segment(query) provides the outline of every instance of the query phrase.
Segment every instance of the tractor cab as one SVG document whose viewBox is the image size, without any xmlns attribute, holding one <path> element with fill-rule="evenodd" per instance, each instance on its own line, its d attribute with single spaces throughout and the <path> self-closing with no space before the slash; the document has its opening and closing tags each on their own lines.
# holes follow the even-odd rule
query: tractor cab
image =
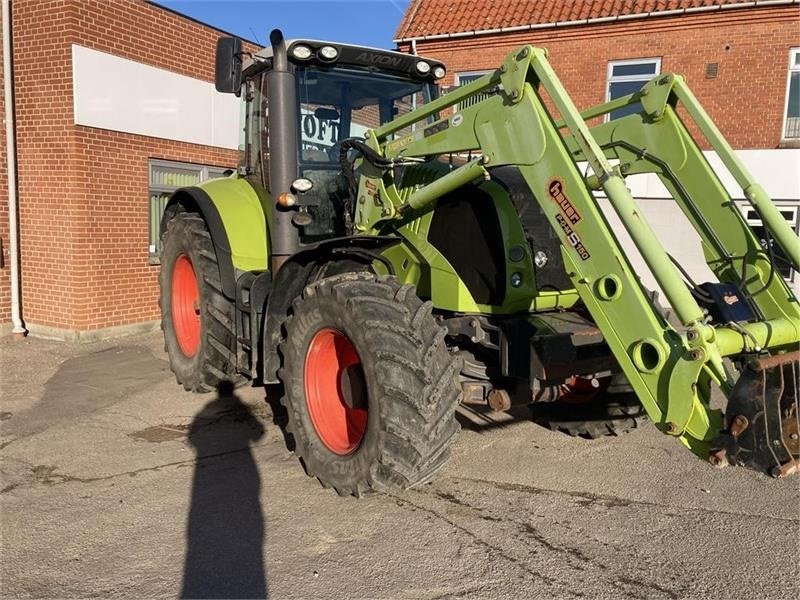
<svg viewBox="0 0 800 600">
<path fill-rule="evenodd" d="M 220 38 L 217 49 L 216 90 L 241 95 L 245 103 L 244 152 L 240 173 L 278 204 L 276 215 L 289 214 L 293 227 L 287 233 L 295 233 L 300 245 L 346 234 L 344 205 L 352 195 L 341 166 L 341 140 L 364 138 L 367 131 L 389 122 L 434 99 L 437 94 L 436 81 L 445 76 L 445 68 L 440 62 L 392 51 L 314 40 L 285 40 L 277 29 L 270 35 L 271 45 L 254 54 L 243 53 L 241 41 L 235 38 Z M 398 138 L 409 134 L 411 129 L 394 134 Z"/>
</svg>

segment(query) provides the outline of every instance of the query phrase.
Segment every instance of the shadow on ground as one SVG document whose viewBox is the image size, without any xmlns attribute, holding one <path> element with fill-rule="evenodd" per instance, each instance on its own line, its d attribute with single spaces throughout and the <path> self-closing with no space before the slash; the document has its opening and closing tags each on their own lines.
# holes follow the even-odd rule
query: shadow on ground
<svg viewBox="0 0 800 600">
<path fill-rule="evenodd" d="M 139 346 L 116 346 L 96 352 L 71 358 L 65 361 L 45 384 L 41 400 L 32 408 L 13 415 L 9 413 L 4 416 L 3 437 L 10 439 L 5 443 L 44 431 L 58 422 L 70 422 L 118 403 L 132 394 L 145 389 L 155 381 L 162 379 L 169 370 L 168 362 L 154 356 L 149 349 Z"/>
<path fill-rule="evenodd" d="M 187 545 L 181 598 L 266 598 L 268 593 L 263 551 L 264 519 L 260 502 L 261 482 L 250 445 L 264 435 L 264 429 L 261 423 L 233 392 L 231 384 L 222 384 L 217 397 L 197 414 L 189 428 L 188 439 L 197 456 L 192 486 L 191 503 L 187 528 Z"/>
</svg>

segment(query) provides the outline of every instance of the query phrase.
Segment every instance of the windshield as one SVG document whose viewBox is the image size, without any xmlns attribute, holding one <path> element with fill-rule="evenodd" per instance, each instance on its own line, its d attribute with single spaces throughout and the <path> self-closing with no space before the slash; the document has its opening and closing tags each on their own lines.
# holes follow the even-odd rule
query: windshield
<svg viewBox="0 0 800 600">
<path fill-rule="evenodd" d="M 313 182 L 313 188 L 303 196 L 313 219 L 312 223 L 304 227 L 300 238 L 304 244 L 318 239 L 344 234 L 343 208 L 350 194 L 347 182 L 341 171 L 339 142 L 350 137 L 362 138 L 367 130 L 375 128 L 411 111 L 418 106 L 430 101 L 435 88 L 432 84 L 412 81 L 372 70 L 342 67 L 326 70 L 313 67 L 298 67 L 296 73 L 299 108 L 299 175 Z M 410 127 L 394 135 L 401 138 L 411 133 Z"/>
<path fill-rule="evenodd" d="M 338 142 L 349 137 L 363 137 L 367 129 L 372 129 L 412 110 L 418 105 L 431 100 L 432 85 L 364 69 L 337 68 L 333 70 L 324 70 L 311 67 L 298 69 L 297 73 L 300 127 L 300 163 L 339 163 Z M 408 132 L 399 132 L 397 136 L 403 136 Z"/>
</svg>

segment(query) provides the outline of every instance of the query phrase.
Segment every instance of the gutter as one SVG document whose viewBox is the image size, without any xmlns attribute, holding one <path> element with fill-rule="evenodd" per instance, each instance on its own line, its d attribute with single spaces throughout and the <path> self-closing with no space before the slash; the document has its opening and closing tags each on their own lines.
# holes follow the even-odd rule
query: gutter
<svg viewBox="0 0 800 600">
<path fill-rule="evenodd" d="M 619 22 L 638 19 L 666 17 L 725 11 L 748 8 L 763 8 L 800 4 L 800 0 L 753 0 L 753 1 L 734 4 L 704 6 L 662 11 L 654 11 L 643 13 L 636 13 L 576 20 L 531 24 L 480 30 L 397 38 L 392 40 L 395 43 L 464 38 L 503 33 L 517 32 L 585 25 Z"/>
<path fill-rule="evenodd" d="M 2 0 L 2 23 L 5 114 L 5 128 L 7 163 L 8 211 L 9 229 L 10 279 L 11 316 L 14 339 L 22 339 L 27 333 L 22 321 L 21 314 L 19 259 L 19 243 L 17 210 L 18 204 L 16 172 L 17 167 L 16 160 L 12 54 L 11 15 L 10 4 L 11 0 Z"/>
</svg>

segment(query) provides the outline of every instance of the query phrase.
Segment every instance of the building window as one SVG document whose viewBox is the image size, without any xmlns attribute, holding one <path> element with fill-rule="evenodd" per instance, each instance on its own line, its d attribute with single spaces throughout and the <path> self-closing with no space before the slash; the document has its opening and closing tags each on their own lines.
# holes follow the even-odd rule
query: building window
<svg viewBox="0 0 800 600">
<path fill-rule="evenodd" d="M 475 81 L 481 77 L 492 72 L 488 70 L 486 71 L 479 71 L 460 73 L 455 74 L 455 87 L 458 87 L 466 85 Z M 458 104 L 457 110 L 461 110 L 469 106 L 476 104 L 481 101 L 496 93 L 496 90 L 487 90 L 486 92 L 473 96 Z"/>
<path fill-rule="evenodd" d="M 613 61 L 608 63 L 606 101 L 610 101 L 638 91 L 645 83 L 660 73 L 661 62 L 660 58 L 649 58 L 647 59 L 640 59 Z M 611 112 L 608 118 L 613 119 L 642 111 L 641 104 L 636 103 Z"/>
<path fill-rule="evenodd" d="M 161 242 L 159 232 L 161 218 L 171 193 L 182 187 L 195 185 L 206 180 L 223 176 L 227 168 L 214 166 L 200 165 L 160 160 L 150 160 L 148 165 L 149 175 L 149 209 L 148 213 L 149 227 L 149 264 L 160 264 Z"/>
<path fill-rule="evenodd" d="M 742 205 L 741 209 L 747 222 L 751 227 L 763 247 L 767 250 L 767 237 L 765 228 L 757 211 L 751 205 Z M 773 240 L 772 246 L 776 262 L 777 270 L 783 278 L 793 282 L 795 275 L 790 265 L 790 261 L 780 246 Z M 798 206 L 777 206 L 778 211 L 789 224 L 793 231 L 798 232 Z"/>
<path fill-rule="evenodd" d="M 783 139 L 796 139 L 800 138 L 800 48 L 795 48 L 790 51 L 790 58 L 787 85 L 785 114 L 785 118 L 783 134 Z"/>
</svg>

